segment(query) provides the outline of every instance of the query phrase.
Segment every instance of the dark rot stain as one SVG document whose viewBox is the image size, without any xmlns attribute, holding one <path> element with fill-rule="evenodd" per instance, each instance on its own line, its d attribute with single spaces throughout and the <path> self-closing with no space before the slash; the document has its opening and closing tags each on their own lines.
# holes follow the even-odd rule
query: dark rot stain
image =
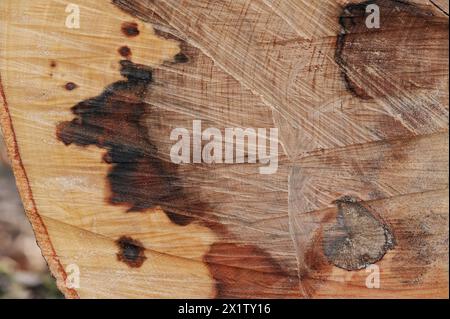
<svg viewBox="0 0 450 319">
<path fill-rule="evenodd" d="M 371 212 L 355 199 L 350 197 L 345 197 L 337 201 L 338 210 L 337 221 L 335 225 L 325 228 L 323 236 L 323 251 L 329 262 L 340 268 L 351 271 L 364 269 L 368 266 L 381 260 L 389 249 L 393 249 L 395 242 L 393 235 L 388 226 L 374 216 Z"/>
<path fill-rule="evenodd" d="M 121 56 L 125 58 L 130 58 L 132 54 L 131 49 L 127 46 L 123 46 L 119 48 L 118 51 Z"/>
<path fill-rule="evenodd" d="M 75 83 L 71 82 L 67 82 L 69 83 L 66 83 L 64 87 L 65 87 L 66 90 L 70 91 L 74 90 L 78 87 Z"/>
<path fill-rule="evenodd" d="M 80 146 L 95 145 L 106 150 L 103 160 L 112 166 L 107 177 L 111 195 L 108 200 L 112 205 L 123 205 L 128 207 L 128 212 L 140 212 L 150 208 L 161 207 L 175 224 L 187 226 L 193 219 L 187 211 L 194 207 L 201 211 L 205 209 L 204 205 L 196 199 L 187 199 L 182 188 L 177 176 L 177 167 L 174 163 L 164 161 L 159 158 L 157 150 L 147 133 L 147 128 L 140 122 L 147 105 L 142 101 L 146 91 L 152 82 L 152 69 L 123 59 L 121 63 L 121 74 L 126 80 L 117 82 L 107 87 L 101 95 L 81 102 L 71 108 L 76 117 L 72 121 L 60 123 L 57 128 L 57 138 L 67 145 L 74 144 Z"/>
<path fill-rule="evenodd" d="M 174 58 L 176 63 L 185 63 L 189 62 L 189 59 L 187 55 L 182 52 L 178 53 Z"/>
<path fill-rule="evenodd" d="M 117 240 L 116 243 L 119 248 L 119 253 L 117 253 L 117 257 L 119 261 L 126 263 L 129 267 L 133 268 L 137 268 L 141 267 L 147 258 L 144 253 L 145 249 L 142 244 L 142 243 L 137 240 L 130 238 L 132 237 L 123 236 Z"/>
<path fill-rule="evenodd" d="M 338 38 L 335 59 L 341 70 L 347 89 L 354 95 L 363 99 L 369 99 L 377 97 L 404 95 L 411 91 L 421 89 L 434 89 L 436 85 L 448 72 L 448 18 L 435 16 L 427 7 L 409 3 L 405 1 L 385 0 L 376 0 L 346 6 L 340 17 L 341 32 Z M 369 29 L 366 25 L 366 7 L 370 4 L 377 4 L 380 9 L 380 28 Z"/>
<path fill-rule="evenodd" d="M 121 29 L 124 35 L 125 35 L 128 37 L 135 37 L 139 35 L 140 33 L 139 29 L 138 28 L 138 24 L 134 22 L 124 22 Z"/>
<path fill-rule="evenodd" d="M 177 165 L 162 159 L 144 123 L 145 112 L 152 110 L 143 100 L 153 81 L 153 72 L 149 67 L 138 65 L 126 59 L 121 62 L 121 73 L 124 79 L 108 86 L 102 94 L 79 103 L 71 108 L 75 118 L 71 121 L 60 123 L 57 128 L 57 138 L 67 145 L 73 144 L 82 147 L 94 145 L 105 150 L 103 160 L 111 166 L 106 180 L 110 189 L 108 203 L 125 206 L 129 212 L 141 212 L 150 208 L 161 207 L 172 222 L 177 225 L 186 226 L 195 220 L 223 237 L 229 238 L 225 225 L 216 222 L 213 215 L 205 215 L 212 210 L 192 188 L 183 187 Z M 216 283 L 218 298 L 246 296 L 248 298 L 261 296 L 276 298 L 280 296 L 299 297 L 299 279 L 297 273 L 293 275 L 285 273 L 280 265 L 265 251 L 255 246 L 230 244 L 219 242 L 211 246 L 204 259 Z M 117 241 L 120 251 L 117 257 L 132 267 L 140 262 L 145 261 L 141 244 L 131 238 L 125 236 Z M 196 58 L 194 54 L 190 54 L 189 60 L 185 54 L 173 58 L 175 62 L 187 62 Z M 181 44 L 181 52 L 191 52 L 182 48 L 188 44 Z M 135 35 L 126 28 L 125 34 Z"/>
<path fill-rule="evenodd" d="M 204 256 L 204 261 L 208 266 L 212 275 L 216 282 L 216 298 L 224 299 L 233 298 L 278 298 L 282 296 L 285 298 L 295 298 L 304 297 L 300 292 L 299 283 L 297 275 L 289 276 L 273 259 L 270 255 L 263 250 L 255 246 L 249 245 L 240 245 L 229 243 L 216 243 L 211 246 L 210 251 Z"/>
</svg>

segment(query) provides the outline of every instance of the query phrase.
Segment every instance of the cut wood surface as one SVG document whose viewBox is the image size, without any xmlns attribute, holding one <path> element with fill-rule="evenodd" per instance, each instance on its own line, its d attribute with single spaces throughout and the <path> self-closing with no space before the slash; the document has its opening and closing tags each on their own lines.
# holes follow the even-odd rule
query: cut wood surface
<svg viewBox="0 0 450 319">
<path fill-rule="evenodd" d="M 363 298 L 448 298 L 448 91 L 449 85 L 448 0 L 307 1 L 303 0 L 116 0 L 112 1 L 4 0 L 0 1 L 0 24 L 1 124 L 22 199 L 39 244 L 61 291 L 69 298 L 319 298 L 340 297 Z M 177 165 L 171 159 L 171 132 L 178 127 L 192 130 L 193 121 L 202 121 L 202 128 L 244 128 L 278 129 L 279 146 L 278 169 L 274 174 L 261 174 L 261 163 L 215 164 L 200 163 Z M 368 29 L 366 7 L 372 3 L 380 9 L 380 28 Z M 75 7 L 80 8 L 80 29 L 65 26 Z"/>
</svg>

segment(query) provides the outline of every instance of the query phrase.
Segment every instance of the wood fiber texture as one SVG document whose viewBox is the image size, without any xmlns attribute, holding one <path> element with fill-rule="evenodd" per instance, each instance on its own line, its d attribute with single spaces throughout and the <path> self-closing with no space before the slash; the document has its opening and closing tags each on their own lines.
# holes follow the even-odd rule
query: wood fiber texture
<svg viewBox="0 0 450 319">
<path fill-rule="evenodd" d="M 63 293 L 70 298 L 424 298 L 448 298 L 448 85 L 449 81 L 448 0 L 309 1 L 305 0 L 79 0 L 80 29 L 65 27 L 67 0 L 3 0 L 0 4 L 0 69 L 2 90 L 1 124 L 22 198 L 43 253 Z M 276 174 L 260 174 L 260 164 L 174 164 L 170 159 L 172 129 L 191 128 L 195 120 L 202 120 L 202 127 L 279 129 L 279 162 Z M 375 4 L 380 10 L 380 28 L 368 29 L 366 6 Z M 381 286 L 370 289 L 366 283 L 376 264 Z M 74 267 L 79 271 L 79 287 L 69 286 Z"/>
</svg>

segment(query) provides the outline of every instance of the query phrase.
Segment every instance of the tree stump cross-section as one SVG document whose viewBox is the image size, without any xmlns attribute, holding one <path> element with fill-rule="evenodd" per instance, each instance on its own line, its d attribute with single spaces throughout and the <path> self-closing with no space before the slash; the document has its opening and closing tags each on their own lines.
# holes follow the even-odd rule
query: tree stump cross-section
<svg viewBox="0 0 450 319">
<path fill-rule="evenodd" d="M 20 193 L 40 246 L 61 291 L 69 298 L 438 298 L 448 297 L 448 0 L 307 1 L 303 0 L 115 0 L 111 1 L 3 0 L 0 5 L 1 126 Z M 189 141 L 181 154 L 173 151 L 176 142 Z M 233 128 L 237 141 L 230 146 L 225 137 Z M 183 155 L 183 163 L 173 161 Z"/>
</svg>

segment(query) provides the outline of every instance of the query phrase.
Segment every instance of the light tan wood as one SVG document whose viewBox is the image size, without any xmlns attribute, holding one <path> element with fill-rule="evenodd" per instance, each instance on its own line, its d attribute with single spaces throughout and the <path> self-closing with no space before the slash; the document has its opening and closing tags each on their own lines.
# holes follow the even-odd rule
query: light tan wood
<svg viewBox="0 0 450 319">
<path fill-rule="evenodd" d="M 67 0 L 5 0 L 0 3 L 0 68 L 2 92 L 1 122 L 22 198 L 44 256 L 62 291 L 70 298 L 155 298 L 271 297 L 298 298 L 349 297 L 427 298 L 448 297 L 448 18 L 444 2 L 422 0 L 409 4 L 380 0 L 382 27 L 378 35 L 362 29 L 360 19 L 342 35 L 347 12 L 359 13 L 358 1 L 255 0 L 193 1 L 80 1 L 81 29 L 68 29 L 65 25 Z M 202 120 L 204 127 L 278 128 L 280 132 L 280 162 L 276 175 L 260 175 L 257 165 L 189 165 L 173 168 L 170 164 L 171 132 L 175 127 L 191 128 L 193 120 Z M 134 178 L 117 183 L 110 175 L 123 166 L 110 157 L 115 148 L 126 145 L 140 150 L 155 147 L 155 154 L 132 158 L 142 166 L 128 174 Z M 153 83 L 120 72 L 120 60 L 131 60 L 144 75 L 152 68 Z M 366 288 L 370 260 L 381 270 L 379 290 Z M 144 255 L 127 264 L 120 252 L 123 241 Z M 79 103 L 93 110 L 102 107 L 104 114 L 74 113 L 70 109 Z M 66 286 L 74 265 L 80 269 L 80 287 Z M 94 124 L 110 132 L 88 135 Z M 147 172 L 152 165 L 168 166 L 167 170 Z M 413 33 L 414 28 L 429 30 L 429 34 Z M 157 193 L 172 193 L 160 201 Z M 124 25 L 131 26 L 128 36 L 122 31 Z M 111 91 L 111 100 L 102 98 Z M 142 106 L 135 114 L 130 110 Z"/>
</svg>

